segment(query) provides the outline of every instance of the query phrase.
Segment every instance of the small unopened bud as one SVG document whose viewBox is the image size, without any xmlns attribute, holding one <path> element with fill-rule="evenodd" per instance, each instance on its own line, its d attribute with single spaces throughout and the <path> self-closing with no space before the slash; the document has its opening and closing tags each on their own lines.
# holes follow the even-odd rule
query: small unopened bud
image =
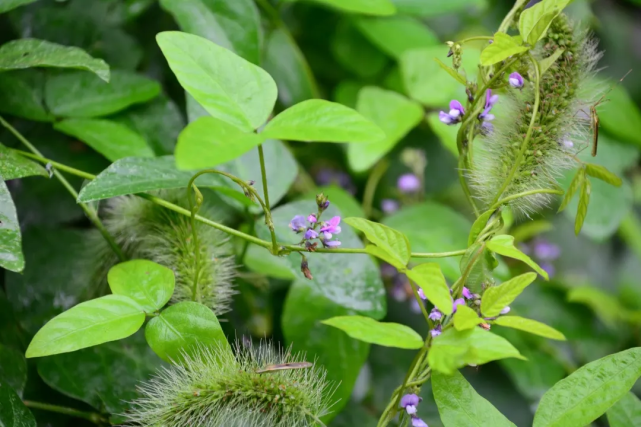
<svg viewBox="0 0 641 427">
<path fill-rule="evenodd" d="M 305 256 L 302 256 L 301 267 L 301 271 L 307 279 L 312 280 L 313 278 L 312 274 L 309 268 L 307 260 Z"/>
<path fill-rule="evenodd" d="M 246 182 L 248 183 L 247 184 L 250 186 L 254 186 L 255 182 L 254 180 L 250 180 Z"/>
<path fill-rule="evenodd" d="M 204 200 L 204 198 L 202 194 L 196 186 L 197 185 L 193 185 L 193 189 L 195 194 L 195 202 L 197 207 L 200 207 L 202 204 Z"/>
<path fill-rule="evenodd" d="M 471 103 L 474 101 L 474 95 L 470 89 L 471 88 L 466 88 L 466 92 L 468 101 Z"/>
<path fill-rule="evenodd" d="M 453 54 L 453 52 L 451 48 L 448 52 L 447 56 L 448 58 L 452 56 Z"/>
<path fill-rule="evenodd" d="M 327 196 L 322 193 L 321 193 L 316 196 L 316 202 L 318 207 L 321 212 L 325 210 L 329 207 L 330 203 Z"/>
</svg>

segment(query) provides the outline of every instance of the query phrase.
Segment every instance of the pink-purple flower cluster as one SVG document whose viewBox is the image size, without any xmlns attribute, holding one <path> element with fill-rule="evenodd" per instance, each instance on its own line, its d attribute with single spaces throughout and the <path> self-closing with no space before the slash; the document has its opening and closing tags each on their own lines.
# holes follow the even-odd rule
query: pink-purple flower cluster
<svg viewBox="0 0 641 427">
<path fill-rule="evenodd" d="M 315 239 L 319 239 L 323 246 L 328 248 L 332 248 L 340 246 L 341 242 L 337 240 L 332 240 L 333 236 L 341 232 L 340 222 L 341 218 L 336 216 L 327 221 L 319 221 L 316 214 L 311 214 L 306 218 L 301 215 L 297 215 L 290 221 L 289 226 L 295 233 L 299 234 L 303 233 L 303 239 L 308 249 L 313 250 L 317 244 L 311 241 Z"/>
<path fill-rule="evenodd" d="M 415 394 L 405 394 L 401 399 L 400 405 L 411 417 L 412 427 L 429 427 L 426 423 L 416 415 L 418 405 L 423 399 Z"/>
</svg>

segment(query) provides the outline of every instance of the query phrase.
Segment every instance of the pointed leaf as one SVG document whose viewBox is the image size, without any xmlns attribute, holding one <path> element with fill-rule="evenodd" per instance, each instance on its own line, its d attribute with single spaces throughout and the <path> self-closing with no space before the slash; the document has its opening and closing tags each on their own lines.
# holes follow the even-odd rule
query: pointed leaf
<svg viewBox="0 0 641 427">
<path fill-rule="evenodd" d="M 622 184 L 622 180 L 617 176 L 611 172 L 605 167 L 601 165 L 589 163 L 585 165 L 585 170 L 587 174 L 610 184 L 619 188 Z"/>
<path fill-rule="evenodd" d="M 564 341 L 566 338 L 562 333 L 551 327 L 535 320 L 524 318 L 517 316 L 501 316 L 491 323 L 524 331 L 547 338 Z"/>
<path fill-rule="evenodd" d="M 539 61 L 540 75 L 543 76 L 548 69 L 552 66 L 565 51 L 565 49 L 557 49 L 553 54 Z"/>
<path fill-rule="evenodd" d="M 582 183 L 581 189 L 581 193 L 577 210 L 577 215 L 575 221 L 575 233 L 577 236 L 580 232 L 587 214 L 591 191 L 591 184 L 588 178 L 585 178 Z"/>
<path fill-rule="evenodd" d="M 22 400 L 5 380 L 0 381 L 0 426 L 15 427 L 36 427 L 36 420 L 32 414 L 22 401 Z M 2 3 L 0 1 L 0 8 L 2 7 Z"/>
<path fill-rule="evenodd" d="M 245 132 L 234 126 L 211 116 L 206 116 L 189 123 L 179 136 L 175 154 L 177 168 L 184 170 L 190 170 L 214 167 L 235 159 L 258 145 L 262 142 L 262 138 L 254 133 Z"/>
<path fill-rule="evenodd" d="M 202 37 L 180 32 L 162 32 L 155 37 L 171 68 L 183 88 L 188 92 L 213 116 L 247 131 L 252 131 L 265 123 L 273 108 L 277 94 L 276 84 L 268 73 L 224 48 Z"/>
<path fill-rule="evenodd" d="M 145 328 L 145 337 L 149 345 L 159 357 L 168 362 L 180 362 L 186 354 L 192 354 L 198 346 L 210 346 L 216 348 L 221 345 L 231 350 L 215 314 L 207 307 L 196 302 L 188 301 L 183 301 L 167 308 L 149 322 Z"/>
<path fill-rule="evenodd" d="M 81 303 L 53 318 L 38 331 L 32 340 L 26 352 L 26 358 L 38 357 L 69 352 L 128 337 L 136 332 L 144 324 L 145 316 L 143 308 L 130 298 L 119 295 L 109 295 Z"/>
<path fill-rule="evenodd" d="M 493 43 L 487 46 L 481 53 L 481 65 L 486 66 L 492 65 L 504 60 L 511 56 L 527 51 L 528 48 L 519 44 L 516 39 L 502 32 L 497 32 L 494 36 Z"/>
<path fill-rule="evenodd" d="M 534 420 L 533 427 L 585 426 L 598 418 L 629 391 L 641 374 L 641 348 L 637 347 L 620 352 L 594 361 L 580 368 L 564 379 L 560 381 L 544 394 L 538 406 Z"/>
<path fill-rule="evenodd" d="M 101 119 L 67 119 L 55 124 L 54 128 L 66 134 L 76 137 L 91 147 L 111 161 L 115 161 L 127 157 L 153 157 L 154 153 L 143 138 L 138 134 L 126 126 L 113 121 Z"/>
<path fill-rule="evenodd" d="M 408 239 L 404 234 L 396 230 L 385 225 L 370 221 L 363 218 L 350 217 L 344 219 L 345 223 L 364 233 L 369 241 L 385 251 L 397 260 L 401 265 L 406 266 L 410 259 L 411 251 Z"/>
<path fill-rule="evenodd" d="M 25 264 L 22 249 L 22 243 L 20 227 L 15 206 L 6 184 L 0 174 L 0 266 L 11 271 L 20 272 L 24 269 Z"/>
<path fill-rule="evenodd" d="M 585 169 L 580 167 L 577 171 L 574 177 L 571 182 L 569 187 L 565 194 L 560 206 L 559 207 L 557 212 L 561 212 L 568 206 L 577 190 L 581 187 L 585 178 Z"/>
<path fill-rule="evenodd" d="M 440 67 L 453 77 L 455 80 L 466 86 L 467 85 L 467 81 L 465 77 L 449 66 L 445 64 L 439 59 L 435 57 L 434 59 Z"/>
<path fill-rule="evenodd" d="M 454 326 L 458 331 L 462 331 L 468 329 L 474 328 L 481 323 L 483 323 L 483 319 L 479 317 L 478 313 L 471 308 L 467 306 L 462 305 L 457 307 L 457 310 L 453 317 Z"/>
<path fill-rule="evenodd" d="M 435 263 L 424 263 L 416 266 L 411 269 L 406 271 L 407 276 L 419 286 L 423 291 L 428 300 L 438 308 L 443 313 L 447 315 L 451 314 L 453 302 L 449 289 L 439 265 Z"/>
<path fill-rule="evenodd" d="M 405 271 L 408 266 L 404 263 L 403 263 L 383 249 L 377 246 L 373 245 L 367 245 L 365 249 L 367 253 L 393 266 L 400 271 Z"/>
<path fill-rule="evenodd" d="M 572 0 L 545 0 L 523 11 L 519 20 L 519 31 L 524 41 L 533 46 L 545 35 L 551 23 Z"/>
<path fill-rule="evenodd" d="M 468 239 L 468 246 L 471 246 L 476 240 L 480 233 L 486 226 L 491 216 L 494 214 L 495 210 L 488 210 L 479 216 L 474 222 L 471 228 Z"/>
<path fill-rule="evenodd" d="M 498 286 L 493 286 L 485 290 L 482 298 L 481 307 L 481 311 L 485 317 L 495 317 L 499 315 L 502 309 L 510 304 L 520 295 L 522 291 L 536 279 L 537 275 L 534 273 L 527 273 L 513 278 L 505 282 Z"/>
<path fill-rule="evenodd" d="M 449 375 L 453 374 L 458 369 L 470 364 L 480 365 L 492 361 L 511 357 L 524 359 L 516 348 L 505 339 L 481 328 L 477 327 L 463 331 L 458 331 L 453 327 L 434 338 L 428 357 L 429 363 L 433 370 Z"/>
<path fill-rule="evenodd" d="M 497 410 L 492 404 L 477 393 L 460 372 L 456 371 L 450 377 L 434 370 L 431 381 L 434 398 L 438 407 L 440 417 L 444 427 L 459 427 L 463 426 L 472 427 L 514 427 L 516 426 Z"/>
<path fill-rule="evenodd" d="M 0 145 L 0 176 L 6 181 L 14 179 L 38 175 L 46 177 L 50 176 L 49 175 L 43 166 L 21 155 L 16 151 L 8 148 L 1 144 Z"/>
<path fill-rule="evenodd" d="M 71 68 L 90 71 L 94 73 L 103 80 L 109 82 L 109 67 L 103 59 L 94 58 L 82 49 L 70 46 L 65 46 L 43 40 L 31 39 L 26 38 L 11 41 L 6 43 L 0 47 L 0 70 L 7 70 L 28 68 L 35 67 L 48 67 Z"/>
<path fill-rule="evenodd" d="M 641 401 L 634 393 L 629 392 L 607 411 L 607 417 L 610 427 L 627 427 L 641 425 Z"/>
<path fill-rule="evenodd" d="M 117 264 L 109 270 L 107 278 L 112 293 L 116 295 L 122 295 L 130 298 L 140 305 L 147 313 L 151 313 L 163 307 L 169 300 L 174 293 L 175 279 L 174 272 L 169 268 L 148 260 L 138 259 Z"/>
<path fill-rule="evenodd" d="M 376 142 L 382 140 L 386 135 L 379 127 L 353 109 L 330 101 L 313 99 L 305 101 L 295 105 L 282 112 L 269 122 L 261 133 L 262 137 L 269 138 L 287 140 L 329 142 Z"/>
<path fill-rule="evenodd" d="M 523 253 L 514 246 L 514 238 L 509 235 L 498 235 L 487 242 L 487 248 L 494 252 L 504 256 L 520 260 L 528 265 L 548 281 L 549 279 L 548 274 L 537 264 L 529 257 Z"/>
<path fill-rule="evenodd" d="M 339 316 L 321 321 L 321 323 L 335 327 L 342 330 L 353 338 L 366 342 L 383 346 L 406 349 L 418 349 L 422 347 L 424 343 L 419 334 L 407 326 L 401 324 L 380 322 L 368 317 L 358 316 Z"/>
</svg>

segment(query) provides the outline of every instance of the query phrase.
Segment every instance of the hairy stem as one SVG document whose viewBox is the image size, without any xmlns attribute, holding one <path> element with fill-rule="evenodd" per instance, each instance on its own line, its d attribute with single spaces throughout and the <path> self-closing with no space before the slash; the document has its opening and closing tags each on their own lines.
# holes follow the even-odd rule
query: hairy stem
<svg viewBox="0 0 641 427">
<path fill-rule="evenodd" d="M 107 424 L 108 420 L 99 413 L 87 412 L 78 410 L 71 408 L 54 405 L 26 400 L 22 402 L 29 408 L 44 410 L 72 416 L 77 418 L 81 418 L 92 422 L 95 424 Z"/>
<path fill-rule="evenodd" d="M 511 195 L 499 200 L 494 204 L 490 208 L 490 210 L 495 209 L 508 202 L 516 199 L 529 196 L 535 194 L 555 194 L 562 195 L 565 193 L 561 190 L 551 189 L 534 189 L 536 190 L 531 190 Z"/>
<path fill-rule="evenodd" d="M 106 229 L 98 217 L 97 212 L 91 207 L 84 203 L 79 203 L 80 207 L 85 213 L 89 219 L 99 231 L 117 256 L 121 262 L 126 261 L 126 257 L 116 242 Z M 81 176 L 86 179 L 89 179 L 90 174 L 56 163 L 57 167 L 53 162 L 47 162 L 54 166 L 53 174 L 58 180 L 72 196 L 76 201 L 78 197 L 78 193 L 62 174 L 55 168 L 61 166 L 69 173 Z M 10 124 L 0 116 L 0 124 L 7 129 L 34 154 L 25 156 L 33 159 L 36 155 L 42 158 L 41 152 Z"/>
</svg>

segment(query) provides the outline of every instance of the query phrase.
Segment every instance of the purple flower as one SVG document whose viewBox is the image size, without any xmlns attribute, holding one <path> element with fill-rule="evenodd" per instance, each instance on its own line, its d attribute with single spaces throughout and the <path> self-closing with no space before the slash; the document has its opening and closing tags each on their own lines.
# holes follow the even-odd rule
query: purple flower
<svg viewBox="0 0 641 427">
<path fill-rule="evenodd" d="M 317 238 L 318 237 L 318 233 L 316 231 L 312 229 L 308 229 L 305 233 L 304 235 L 304 239 L 308 240 Z"/>
<path fill-rule="evenodd" d="M 498 101 L 498 95 L 492 95 L 492 89 L 487 89 L 486 94 L 486 100 L 485 107 L 482 113 L 478 116 L 479 120 L 485 120 L 490 121 L 495 118 L 493 114 L 489 114 L 492 108 Z"/>
<path fill-rule="evenodd" d="M 465 299 L 469 299 L 473 298 L 473 294 L 471 292 L 467 287 L 463 287 L 463 289 L 462 294 Z"/>
<path fill-rule="evenodd" d="M 427 299 L 423 291 L 423 289 L 419 288 L 417 292 L 419 296 L 422 300 L 427 300 Z"/>
<path fill-rule="evenodd" d="M 452 100 L 450 103 L 450 109 L 449 113 L 442 111 L 439 114 L 439 118 L 442 123 L 449 125 L 456 124 L 462 120 L 462 116 L 465 114 L 465 110 L 460 102 L 456 100 Z"/>
<path fill-rule="evenodd" d="M 311 214 L 307 217 L 307 221 L 313 224 L 317 222 L 317 219 L 316 214 Z"/>
<path fill-rule="evenodd" d="M 321 241 L 323 245 L 324 246 L 330 248 L 337 247 L 341 245 L 341 242 L 337 240 L 326 240 L 322 239 Z"/>
<path fill-rule="evenodd" d="M 464 299 L 462 298 L 457 298 L 453 303 L 453 312 L 456 312 L 457 310 L 457 306 L 460 305 L 466 305 L 466 303 Z"/>
<path fill-rule="evenodd" d="M 399 190 L 403 193 L 414 193 L 420 189 L 421 185 L 419 178 L 413 174 L 409 173 L 400 176 L 397 182 L 397 186 Z"/>
<path fill-rule="evenodd" d="M 327 236 L 327 239 L 331 238 L 331 234 L 339 234 L 341 231 L 341 227 L 339 226 L 340 220 L 341 219 L 339 216 L 335 216 L 328 221 L 324 223 L 320 230 L 321 232 L 330 234 L 328 238 Z"/>
<path fill-rule="evenodd" d="M 294 232 L 299 233 L 300 233 L 306 230 L 307 226 L 305 219 L 302 215 L 297 215 L 290 221 L 289 226 Z"/>
<path fill-rule="evenodd" d="M 413 416 L 412 419 L 412 427 L 429 427 L 423 420 L 417 417 Z"/>
<path fill-rule="evenodd" d="M 400 406 L 406 410 L 408 414 L 412 415 L 416 413 L 417 410 L 416 407 L 423 399 L 415 394 L 405 394 L 401 399 Z"/>
<path fill-rule="evenodd" d="M 538 239 L 534 242 L 533 249 L 533 253 L 536 258 L 542 261 L 552 261 L 556 259 L 560 256 L 560 249 L 557 245 L 542 239 Z"/>
<path fill-rule="evenodd" d="M 504 315 L 510 312 L 511 308 L 508 306 L 507 306 L 501 310 L 500 313 L 502 315 Z"/>
<path fill-rule="evenodd" d="M 384 213 L 389 214 L 393 213 L 399 209 L 399 204 L 396 200 L 392 199 L 383 199 L 381 203 L 381 208 Z"/>
<path fill-rule="evenodd" d="M 431 336 L 434 338 L 442 334 L 442 328 L 440 324 L 431 330 L 430 331 Z"/>
<path fill-rule="evenodd" d="M 510 85 L 515 88 L 522 88 L 524 83 L 524 80 L 522 76 L 517 72 L 512 72 L 514 73 L 511 73 L 508 80 Z"/>
<path fill-rule="evenodd" d="M 442 318 L 442 314 L 438 308 L 434 307 L 428 316 L 428 318 L 434 321 L 440 320 Z"/>
</svg>

